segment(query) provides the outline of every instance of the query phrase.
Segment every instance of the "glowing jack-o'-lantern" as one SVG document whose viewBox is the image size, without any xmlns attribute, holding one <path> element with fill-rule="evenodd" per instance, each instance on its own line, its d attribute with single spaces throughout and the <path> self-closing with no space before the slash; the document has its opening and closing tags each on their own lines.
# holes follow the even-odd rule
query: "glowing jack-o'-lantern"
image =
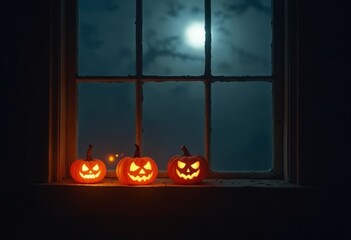
<svg viewBox="0 0 351 240">
<path fill-rule="evenodd" d="M 118 163 L 116 167 L 116 174 L 118 179 L 122 184 L 133 185 L 141 185 L 153 183 L 156 178 L 158 174 L 158 167 L 155 161 L 150 157 L 140 157 L 140 149 L 139 145 L 135 144 L 136 149 L 135 150 L 134 157 L 129 157 L 127 156 L 122 158 Z"/>
<path fill-rule="evenodd" d="M 200 182 L 206 177 L 209 170 L 209 166 L 206 159 L 200 155 L 194 154 L 190 154 L 188 150 L 184 145 L 181 148 L 184 154 L 182 155 L 176 155 L 169 159 L 167 166 L 167 171 L 169 176 L 175 183 L 182 184 L 195 184 Z"/>
<path fill-rule="evenodd" d="M 101 181 L 105 178 L 106 174 L 106 166 L 105 164 L 102 160 L 98 159 L 94 159 L 92 156 L 92 150 L 93 148 L 91 144 L 90 144 L 88 149 L 87 154 L 85 159 L 77 159 L 73 161 L 70 167 L 70 173 L 73 180 L 79 183 L 97 183 Z"/>
</svg>

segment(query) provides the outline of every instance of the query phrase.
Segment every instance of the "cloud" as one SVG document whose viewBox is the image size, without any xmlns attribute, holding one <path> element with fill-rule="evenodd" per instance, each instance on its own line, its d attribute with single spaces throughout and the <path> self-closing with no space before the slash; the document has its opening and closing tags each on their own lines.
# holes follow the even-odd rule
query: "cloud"
<svg viewBox="0 0 351 240">
<path fill-rule="evenodd" d="M 233 17 L 233 16 L 237 16 L 245 14 L 251 7 L 259 12 L 260 12 L 269 16 L 271 16 L 271 5 L 265 5 L 259 0 L 249 0 L 245 1 L 238 1 L 238 3 L 232 3 L 231 1 L 223 3 L 223 7 L 217 6 L 218 9 L 222 9 L 214 12 L 213 15 L 217 22 L 217 24 L 221 24 L 222 23 L 226 20 Z"/>
<path fill-rule="evenodd" d="M 243 48 L 239 47 L 232 43 L 228 41 L 220 41 L 223 43 L 220 45 L 224 45 L 228 46 L 228 52 L 224 53 L 226 54 L 230 54 L 228 55 L 232 57 L 223 58 L 219 59 L 220 61 L 218 65 L 221 71 L 226 72 L 232 72 L 233 70 L 233 64 L 228 60 L 232 58 L 232 62 L 235 55 L 239 64 L 234 65 L 238 68 L 241 66 L 244 67 L 246 74 L 251 74 L 251 70 L 247 69 L 247 67 L 251 66 L 255 66 L 255 70 L 261 67 L 261 69 L 270 69 L 270 64 L 269 60 L 265 57 L 260 56 L 256 54 L 253 54 Z"/>
<path fill-rule="evenodd" d="M 100 40 L 98 40 L 97 36 L 99 36 L 98 33 L 97 28 L 89 24 L 81 24 L 80 27 L 80 39 L 79 37 L 80 42 L 80 46 L 82 46 L 86 47 L 90 49 L 96 49 L 100 47 L 104 44 L 104 41 Z"/>
<path fill-rule="evenodd" d="M 253 8 L 265 14 L 270 15 L 271 13 L 271 8 L 262 4 L 263 3 L 259 0 L 246 0 L 248 1 L 243 1 L 239 3 L 235 3 L 229 4 L 227 6 L 227 10 L 234 13 L 236 15 L 240 15 L 245 13 L 249 8 Z"/>
<path fill-rule="evenodd" d="M 238 55 L 240 61 L 245 64 L 252 64 L 264 66 L 268 66 L 266 65 L 268 64 L 266 58 L 261 57 L 257 55 L 249 53 L 249 52 L 232 44 L 230 44 L 230 49 L 233 54 Z"/>
<path fill-rule="evenodd" d="M 151 31 L 146 35 L 146 39 L 147 50 L 144 54 L 144 66 L 146 69 L 149 64 L 154 62 L 158 57 L 167 57 L 176 58 L 182 60 L 199 61 L 203 61 L 203 57 L 192 55 L 194 54 L 184 53 L 180 52 L 179 50 L 181 43 L 180 36 L 175 36 L 165 37 L 164 39 L 158 40 L 153 40 L 151 44 L 151 38 L 157 34 L 153 31 Z"/>
<path fill-rule="evenodd" d="M 190 8 L 190 11 L 191 13 L 196 15 L 197 14 L 201 14 L 199 13 L 203 14 L 203 10 L 201 9 L 199 8 L 201 7 L 194 6 Z"/>
<path fill-rule="evenodd" d="M 174 17 L 178 17 L 181 11 L 185 9 L 185 6 L 184 5 L 177 2 L 170 1 L 167 5 L 168 8 L 166 12 L 169 16 Z"/>
</svg>

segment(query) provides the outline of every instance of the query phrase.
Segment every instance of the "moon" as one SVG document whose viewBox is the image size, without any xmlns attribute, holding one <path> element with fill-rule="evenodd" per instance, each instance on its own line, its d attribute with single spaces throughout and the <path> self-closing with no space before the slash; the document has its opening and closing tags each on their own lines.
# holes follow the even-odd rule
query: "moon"
<svg viewBox="0 0 351 240">
<path fill-rule="evenodd" d="M 186 27 L 185 34 L 186 43 L 190 46 L 197 49 L 203 48 L 205 41 L 205 35 L 204 24 L 200 22 L 193 22 Z"/>
</svg>

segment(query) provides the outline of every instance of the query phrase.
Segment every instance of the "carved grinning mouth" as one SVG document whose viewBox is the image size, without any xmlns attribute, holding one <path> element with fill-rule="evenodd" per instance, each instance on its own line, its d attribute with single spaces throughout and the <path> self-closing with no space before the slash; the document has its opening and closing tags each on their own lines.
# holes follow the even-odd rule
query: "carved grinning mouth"
<svg viewBox="0 0 351 240">
<path fill-rule="evenodd" d="M 190 180 L 194 178 L 198 177 L 199 173 L 200 173 L 200 169 L 195 172 L 191 174 L 186 174 L 180 173 L 178 169 L 176 169 L 176 172 L 179 177 L 188 180 L 186 179 L 190 179 Z"/>
<path fill-rule="evenodd" d="M 95 174 L 91 173 L 87 174 L 83 174 L 82 172 L 79 172 L 80 176 L 85 179 L 94 179 L 98 178 L 101 172 L 101 170 L 99 170 L 99 172 Z"/>
<path fill-rule="evenodd" d="M 145 175 L 141 177 L 139 176 L 134 176 L 129 173 L 128 174 L 129 177 L 134 181 L 140 182 L 144 182 L 151 179 L 151 178 L 153 174 L 153 172 L 152 172 L 147 176 Z"/>
</svg>

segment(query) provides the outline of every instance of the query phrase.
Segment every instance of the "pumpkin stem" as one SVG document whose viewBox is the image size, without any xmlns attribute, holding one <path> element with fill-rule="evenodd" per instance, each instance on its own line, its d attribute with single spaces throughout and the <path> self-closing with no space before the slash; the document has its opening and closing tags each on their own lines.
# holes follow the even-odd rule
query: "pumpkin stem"
<svg viewBox="0 0 351 240">
<path fill-rule="evenodd" d="M 92 150 L 93 148 L 92 144 L 89 144 L 88 151 L 87 149 L 86 161 L 90 161 L 93 160 L 92 154 Z"/>
<path fill-rule="evenodd" d="M 135 147 L 134 158 L 139 157 L 141 156 L 140 151 L 140 146 L 137 144 L 135 144 Z"/>
<path fill-rule="evenodd" d="M 184 156 L 190 156 L 191 155 L 187 148 L 185 148 L 187 147 L 183 145 L 181 148 L 184 154 Z"/>
</svg>

